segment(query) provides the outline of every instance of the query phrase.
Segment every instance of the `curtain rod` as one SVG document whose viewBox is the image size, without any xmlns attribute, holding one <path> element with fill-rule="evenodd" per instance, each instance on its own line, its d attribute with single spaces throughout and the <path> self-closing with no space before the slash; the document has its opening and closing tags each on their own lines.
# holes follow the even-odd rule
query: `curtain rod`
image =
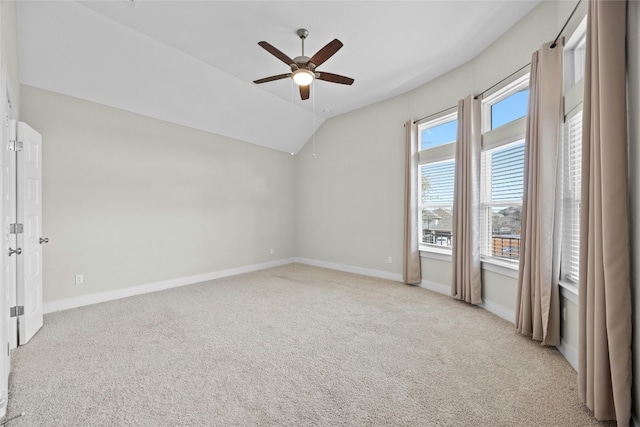
<svg viewBox="0 0 640 427">
<path fill-rule="evenodd" d="M 477 99 L 484 94 L 502 83 L 526 68 L 532 64 L 529 62 L 504 78 L 498 82 L 474 96 L 474 99 Z"/>
<path fill-rule="evenodd" d="M 566 21 L 562 28 L 553 42 L 550 47 L 550 48 L 554 49 L 557 45 L 557 42 L 560 37 L 566 28 L 568 24 L 574 15 L 576 11 L 582 0 L 578 0 L 578 1 L 572 12 Z"/>
<path fill-rule="evenodd" d="M 456 106 L 458 105 L 449 107 L 437 112 L 421 118 L 419 119 L 414 120 L 414 123 L 417 123 L 424 120 L 435 116 L 445 112 L 449 110 L 458 107 Z"/>
<path fill-rule="evenodd" d="M 522 70 L 531 65 L 530 62 L 520 68 L 488 88 L 473 97 L 477 100 L 480 96 L 499 85 Z M 575 13 L 582 0 L 578 0 L 576 5 L 560 31 L 555 39 L 549 48 L 554 48 L 557 46 L 557 42 Z M 421 118 L 414 121 L 414 124 L 437 115 L 457 107 L 455 106 L 449 107 L 440 111 Z"/>
<path fill-rule="evenodd" d="M 488 91 L 499 85 L 508 79 L 524 69 L 530 65 L 530 63 L 528 63 L 523 66 L 490 87 L 479 93 L 479 94 L 474 96 L 474 99 L 478 99 L 482 95 Z M 446 112 L 446 111 L 457 107 L 457 105 L 452 106 L 437 112 L 421 118 L 414 120 L 414 124 L 424 120 L 440 114 Z"/>
</svg>

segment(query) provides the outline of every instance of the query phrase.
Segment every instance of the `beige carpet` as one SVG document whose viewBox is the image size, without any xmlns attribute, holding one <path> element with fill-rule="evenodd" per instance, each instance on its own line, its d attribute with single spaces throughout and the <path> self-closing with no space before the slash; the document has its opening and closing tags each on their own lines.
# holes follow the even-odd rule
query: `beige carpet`
<svg viewBox="0 0 640 427">
<path fill-rule="evenodd" d="M 331 426 L 578 426 L 599 425 L 578 400 L 576 374 L 556 349 L 544 348 L 515 332 L 513 325 L 483 310 L 419 288 L 388 281 L 296 264 L 47 315 L 44 327 L 29 344 L 14 351 L 10 387 L 9 416 L 25 411 L 26 415 L 9 426 L 291 426 L 322 425 Z"/>
</svg>

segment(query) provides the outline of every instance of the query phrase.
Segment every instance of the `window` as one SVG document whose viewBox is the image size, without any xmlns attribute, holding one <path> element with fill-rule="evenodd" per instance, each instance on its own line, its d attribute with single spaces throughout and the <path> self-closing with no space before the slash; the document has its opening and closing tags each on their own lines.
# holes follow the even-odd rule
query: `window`
<svg viewBox="0 0 640 427">
<path fill-rule="evenodd" d="M 484 132 L 490 131 L 498 128 L 527 116 L 529 90 L 528 86 L 529 80 L 529 75 L 527 74 L 518 78 L 513 82 L 500 89 L 483 100 L 483 128 Z"/>
<path fill-rule="evenodd" d="M 494 129 L 505 124 L 526 116 L 527 113 L 529 88 L 525 88 L 491 105 L 491 129 Z"/>
<path fill-rule="evenodd" d="M 580 214 L 581 180 L 582 112 L 580 111 L 565 122 L 564 129 L 562 155 L 562 209 L 563 213 L 562 222 L 561 279 L 576 284 L 579 276 Z"/>
<path fill-rule="evenodd" d="M 564 84 L 565 90 L 570 89 L 583 79 L 584 75 L 585 67 L 586 39 L 586 16 L 565 44 L 564 53 Z"/>
<path fill-rule="evenodd" d="M 483 100 L 483 147 L 481 161 L 481 201 L 480 223 L 481 255 L 484 260 L 492 259 L 515 263 L 519 259 L 524 171 L 524 154 L 525 150 L 524 139 L 526 128 L 525 120 L 520 120 L 527 116 L 529 90 L 528 85 L 529 77 L 527 73 Z"/>
<path fill-rule="evenodd" d="M 457 116 L 455 112 L 430 121 L 419 127 L 420 143 L 420 163 L 419 174 L 421 187 L 419 206 L 420 240 L 421 249 L 426 250 L 450 252 L 452 244 L 453 199 L 455 166 L 454 154 L 457 131 Z"/>
<path fill-rule="evenodd" d="M 430 125 L 420 129 L 421 141 L 421 150 L 427 149 L 446 144 L 455 142 L 457 134 L 457 119 L 455 120 L 450 120 L 440 124 L 436 124 L 430 123 Z"/>
<path fill-rule="evenodd" d="M 585 60 L 586 17 L 578 27 L 565 46 L 564 55 L 565 77 L 565 91 L 564 98 L 565 120 L 563 132 L 561 164 L 562 172 L 562 207 L 561 266 L 560 280 L 566 288 L 568 283 L 577 287 L 579 276 L 581 177 L 583 87 L 580 83 L 584 76 Z"/>
<path fill-rule="evenodd" d="M 524 150 L 524 139 L 510 144 L 482 152 L 481 205 L 480 221 L 481 225 L 481 254 L 487 257 L 496 257 L 511 260 L 519 259 L 523 186 Z"/>
<path fill-rule="evenodd" d="M 574 83 L 576 83 L 583 79 L 585 70 L 584 68 L 585 66 L 586 40 L 586 34 L 581 38 L 573 49 L 574 80 Z"/>
<path fill-rule="evenodd" d="M 452 227 L 453 205 L 454 182 L 455 164 L 454 160 L 439 161 L 420 166 L 421 188 L 421 210 L 422 230 L 421 234 L 422 244 L 451 248 L 452 244 Z"/>
</svg>

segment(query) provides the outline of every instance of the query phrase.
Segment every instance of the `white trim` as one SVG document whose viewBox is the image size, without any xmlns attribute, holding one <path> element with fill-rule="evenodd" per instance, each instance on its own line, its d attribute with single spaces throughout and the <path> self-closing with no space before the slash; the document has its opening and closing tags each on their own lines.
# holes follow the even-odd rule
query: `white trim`
<svg viewBox="0 0 640 427">
<path fill-rule="evenodd" d="M 108 291 L 75 297 L 52 301 L 44 304 L 44 312 L 45 314 L 109 301 L 147 293 L 169 289 L 241 274 L 294 263 L 293 257 L 284 259 L 234 268 L 196 275 L 162 281 Z"/>
<path fill-rule="evenodd" d="M 483 104 L 489 104 L 489 106 L 497 103 L 511 95 L 529 86 L 530 72 L 530 64 L 528 64 L 519 71 L 508 77 L 499 85 L 487 91 L 482 94 L 482 100 Z"/>
<path fill-rule="evenodd" d="M 419 158 L 418 162 L 419 166 L 438 163 L 455 159 L 455 144 L 454 142 L 436 146 L 432 148 L 419 151 Z"/>
<path fill-rule="evenodd" d="M 578 354 L 574 348 L 567 344 L 565 340 L 561 338 L 561 343 L 556 347 L 569 363 L 577 372 L 578 369 Z"/>
<path fill-rule="evenodd" d="M 419 131 L 425 130 L 447 123 L 452 121 L 457 120 L 457 105 L 442 112 L 428 117 L 430 119 L 423 122 L 419 122 L 418 127 Z"/>
<path fill-rule="evenodd" d="M 525 137 L 526 131 L 526 116 L 518 119 L 514 120 L 495 129 L 487 131 L 482 135 L 482 150 L 485 151 L 490 150 L 516 142 L 522 141 Z"/>
<path fill-rule="evenodd" d="M 450 296 L 451 291 L 450 287 L 439 283 L 426 280 L 422 280 L 422 281 L 418 286 L 425 289 L 438 293 L 448 296 Z"/>
<path fill-rule="evenodd" d="M 492 93 L 488 91 L 483 94 L 482 105 L 482 133 L 484 134 L 492 130 L 492 106 L 511 96 L 521 91 L 529 88 L 530 76 L 530 66 L 520 71 L 515 75 L 508 78 L 506 82 L 503 82 L 501 86 L 495 89 Z M 501 126 L 497 126 L 496 130 Z"/>
<path fill-rule="evenodd" d="M 519 269 L 518 264 L 513 265 L 507 262 L 498 260 L 494 257 L 487 257 L 480 260 L 482 269 L 506 276 L 511 278 L 518 279 L 519 273 Z"/>
<path fill-rule="evenodd" d="M 294 258 L 293 262 L 310 265 L 323 268 L 347 272 L 385 279 L 394 281 L 403 282 L 402 274 L 353 266 L 325 261 L 302 258 Z"/>
<path fill-rule="evenodd" d="M 584 79 L 580 79 L 572 88 L 567 90 L 563 98 L 563 107 L 564 117 L 565 123 L 572 117 L 583 110 Z"/>
<path fill-rule="evenodd" d="M 494 302 L 485 299 L 481 304 L 478 304 L 478 306 L 507 321 L 514 324 L 515 318 L 515 311 L 504 307 Z"/>
<path fill-rule="evenodd" d="M 560 281 L 559 283 L 560 291 L 560 295 L 570 301 L 577 305 L 579 304 L 578 295 L 578 290 L 577 286 Z"/>
</svg>

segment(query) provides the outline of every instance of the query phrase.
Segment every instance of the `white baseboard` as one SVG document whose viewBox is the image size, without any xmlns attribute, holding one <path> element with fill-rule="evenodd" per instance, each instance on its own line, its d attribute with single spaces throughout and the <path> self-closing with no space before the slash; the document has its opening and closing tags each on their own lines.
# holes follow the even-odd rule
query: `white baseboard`
<svg viewBox="0 0 640 427">
<path fill-rule="evenodd" d="M 577 352 L 574 348 L 570 346 L 561 338 L 561 343 L 556 347 L 574 369 L 577 373 L 578 369 L 578 356 Z"/>
<path fill-rule="evenodd" d="M 418 286 L 432 291 L 438 293 L 445 295 L 450 296 L 451 291 L 450 287 L 439 283 L 425 280 L 421 280 L 423 281 Z"/>
<path fill-rule="evenodd" d="M 224 270 L 168 280 L 113 290 L 48 302 L 43 305 L 44 313 L 48 313 L 80 307 L 123 298 L 198 283 L 255 271 L 289 264 L 294 262 L 293 258 L 283 259 Z"/>
<path fill-rule="evenodd" d="M 302 258 L 295 258 L 294 261 L 298 263 L 310 265 L 329 269 L 354 273 L 374 277 L 390 280 L 402 282 L 403 279 L 401 274 L 365 268 L 341 264 L 324 261 Z"/>
<path fill-rule="evenodd" d="M 515 319 L 515 311 L 488 300 L 484 300 L 479 306 L 509 322 L 514 323 Z"/>
<path fill-rule="evenodd" d="M 515 316 L 515 312 L 491 301 L 485 300 L 482 303 L 477 305 L 495 315 L 504 319 L 510 322 L 514 322 Z M 426 289 L 445 295 L 450 296 L 451 294 L 451 290 L 449 286 L 434 282 L 425 280 L 423 280 L 419 286 Z"/>
</svg>

